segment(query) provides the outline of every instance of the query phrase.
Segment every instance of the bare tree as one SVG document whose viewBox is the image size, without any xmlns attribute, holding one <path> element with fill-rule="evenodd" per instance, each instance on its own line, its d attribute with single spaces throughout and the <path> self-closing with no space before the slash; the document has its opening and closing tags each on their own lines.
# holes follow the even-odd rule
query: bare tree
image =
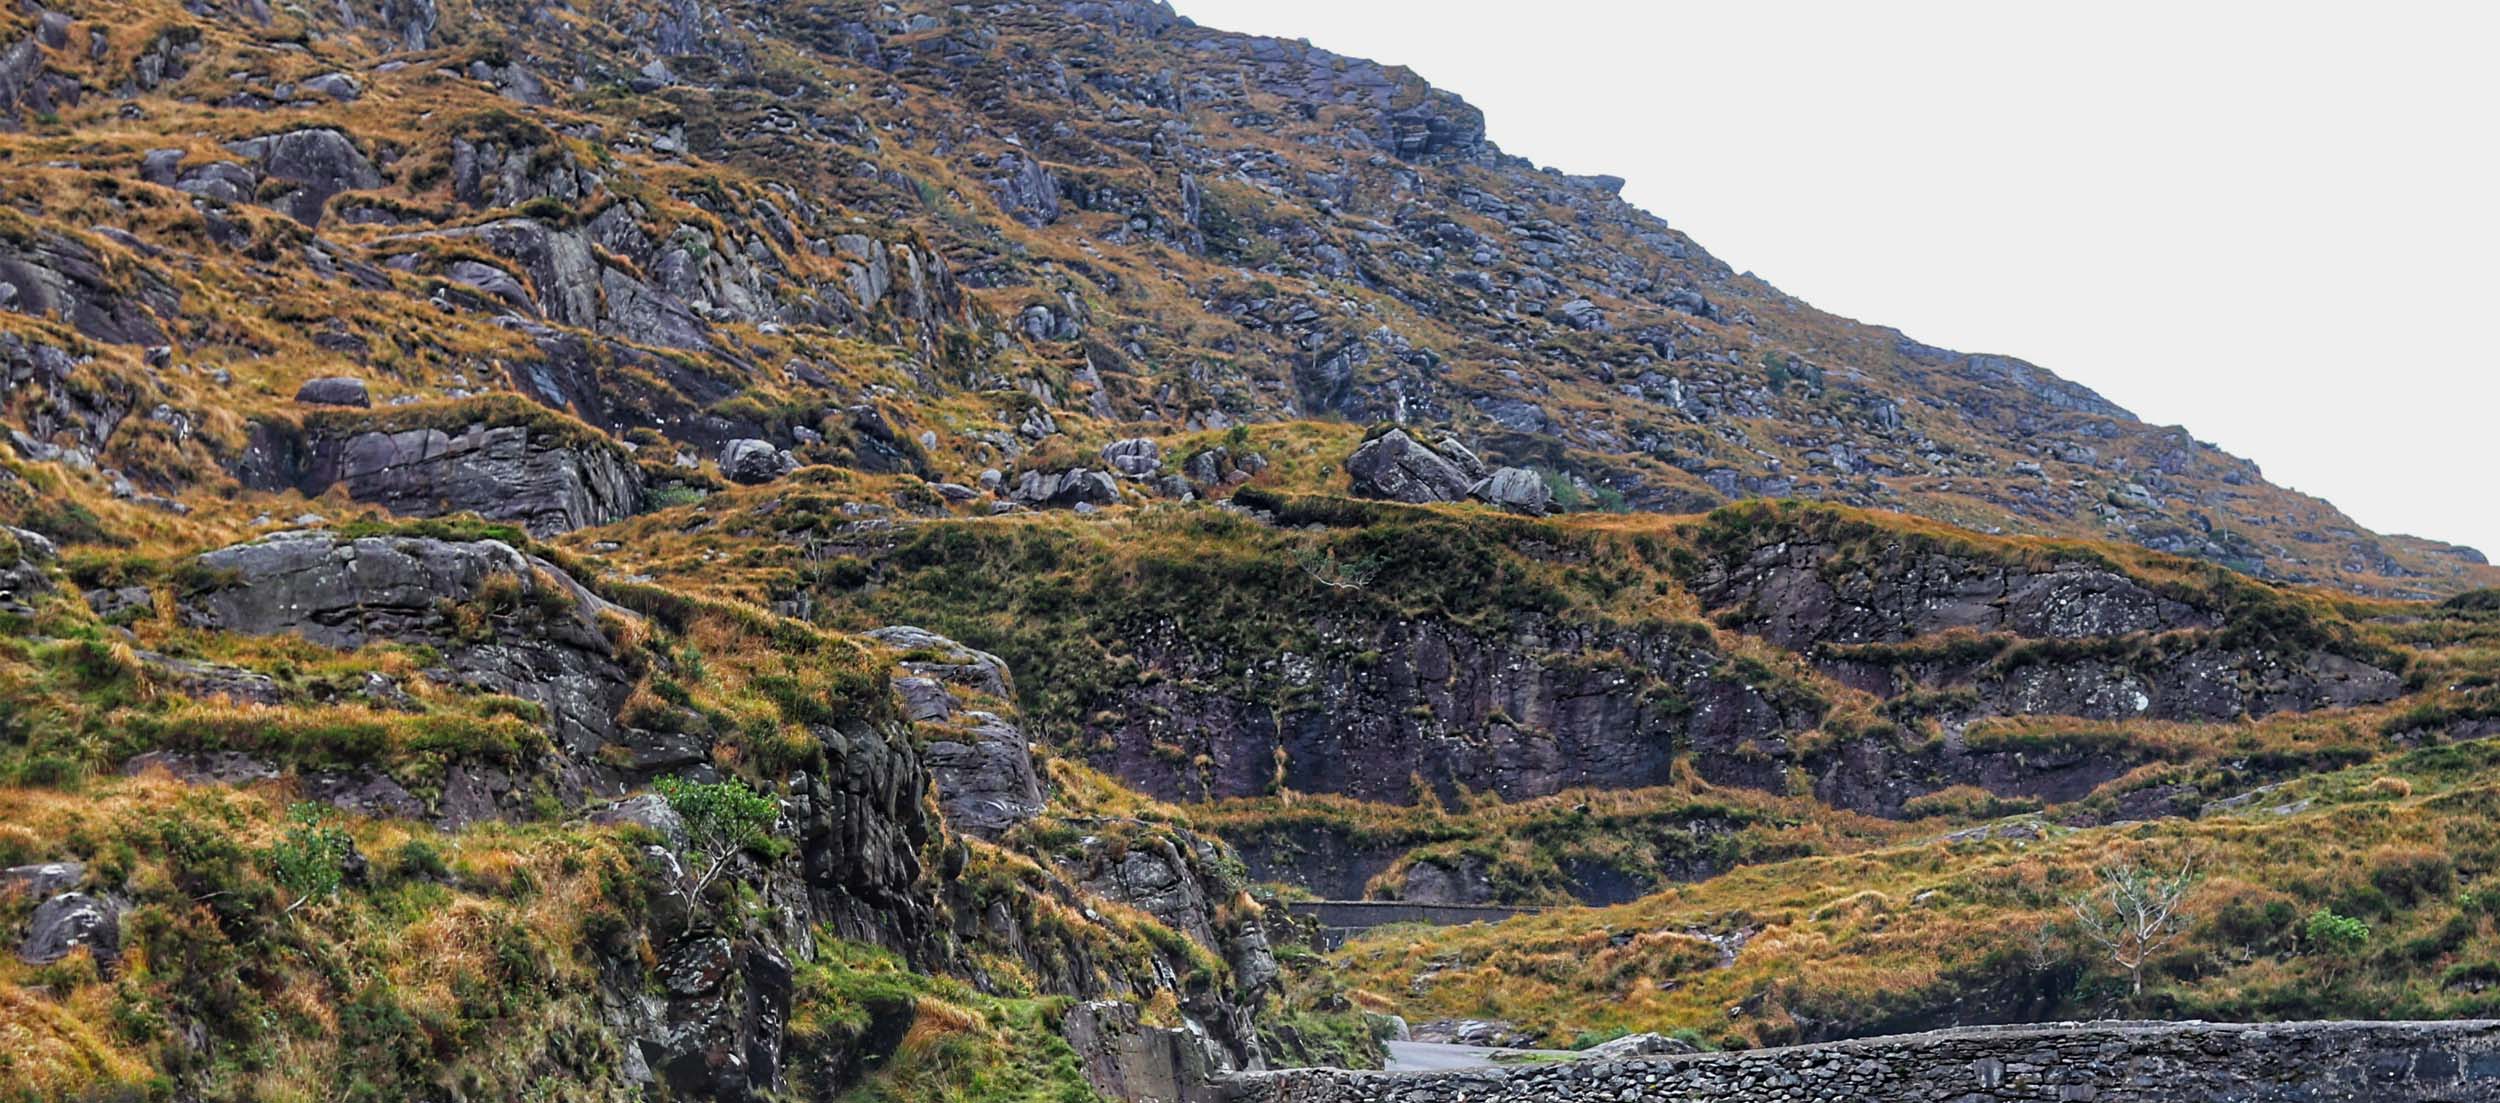
<svg viewBox="0 0 2500 1103">
<path fill-rule="evenodd" d="M 2193 857 L 2182 860 L 2175 875 L 2149 865 L 2109 863 L 2096 870 L 2100 885 L 2071 899 L 2070 906 L 2084 935 L 2107 953 L 2112 961 L 2129 971 L 2133 997 L 2141 997 L 2143 969 L 2150 959 L 2184 930 L 2183 904 L 2195 882 Z"/>
</svg>

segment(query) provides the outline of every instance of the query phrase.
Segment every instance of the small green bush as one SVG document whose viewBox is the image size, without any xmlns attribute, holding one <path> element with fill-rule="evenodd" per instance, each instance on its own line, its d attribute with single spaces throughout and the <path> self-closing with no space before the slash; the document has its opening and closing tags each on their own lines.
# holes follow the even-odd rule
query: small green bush
<svg viewBox="0 0 2500 1103">
<path fill-rule="evenodd" d="M 2371 932 L 2369 925 L 2360 919 L 2338 914 L 2328 909 L 2320 909 L 2309 915 L 2304 928 L 2305 939 L 2312 952 L 2343 956 L 2355 954 L 2368 942 Z"/>
<path fill-rule="evenodd" d="M 294 805 L 289 810 L 290 827 L 264 856 L 272 877 L 297 897 L 287 908 L 290 913 L 313 899 L 334 897 L 344 883 L 346 863 L 354 845 L 345 831 L 326 823 L 326 810 L 320 805 L 307 802 Z"/>
</svg>

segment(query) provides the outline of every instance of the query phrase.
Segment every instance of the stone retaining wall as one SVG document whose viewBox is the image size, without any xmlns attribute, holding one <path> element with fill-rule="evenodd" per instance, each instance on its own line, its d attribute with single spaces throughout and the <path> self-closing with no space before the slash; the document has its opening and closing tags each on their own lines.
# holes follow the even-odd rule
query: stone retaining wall
<svg viewBox="0 0 2500 1103">
<path fill-rule="evenodd" d="M 1765 1103 L 2009 1103 L 2035 1101 L 2110 1103 L 2474 1103 L 2500 1100 L 2500 1021 L 2338 1022 L 2251 1025 L 2115 1022 L 1968 1029 L 1775 1049 L 1616 1061 L 1588 1061 L 1455 1072 L 1404 1074 L 1307 1069 L 1244 1074 L 1219 1083 L 1220 1095 L 1234 1103 Z"/>
</svg>

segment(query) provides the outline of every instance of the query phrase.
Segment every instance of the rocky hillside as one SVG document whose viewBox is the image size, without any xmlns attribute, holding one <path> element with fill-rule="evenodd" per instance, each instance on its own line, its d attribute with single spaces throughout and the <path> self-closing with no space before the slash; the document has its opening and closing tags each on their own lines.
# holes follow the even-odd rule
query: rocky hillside
<svg viewBox="0 0 2500 1103">
<path fill-rule="evenodd" d="M 1596 177 L 1563 177 L 1500 153 L 1477 110 L 1406 72 L 1292 43 L 1204 30 L 1152 2 L 502 5 L 400 0 L 321 9 L 142 0 L 12 14 L 0 107 L 14 125 L 4 250 L 11 409 L 29 458 L 95 462 L 133 499 L 180 499 L 200 489 L 348 486 L 359 500 L 484 506 L 435 471 L 448 450 L 531 464 L 506 424 L 301 418 L 286 403 L 308 379 L 352 376 L 380 407 L 514 391 L 575 415 L 661 469 L 710 462 L 732 440 L 760 440 L 798 459 L 970 484 L 982 470 L 1062 476 L 1107 441 L 1295 419 L 1389 422 L 1454 433 L 1488 463 L 1533 472 L 1571 504 L 1685 512 L 1744 497 L 1800 497 L 1921 514 L 1979 530 L 2121 539 L 2278 578 L 2394 595 L 2446 594 L 2494 580 L 2475 552 L 2374 534 L 2177 430 L 2147 426 L 2087 390 L 2009 357 L 1954 353 L 1819 312 L 1727 267 Z M 625 467 L 583 460 L 500 508 L 540 531 L 612 518 L 635 487 Z M 1026 499 L 1067 504 L 1127 490 L 1106 481 Z M 737 469 L 774 474 L 772 453 Z"/>
<path fill-rule="evenodd" d="M 2130 1010 L 2230 1016 L 2488 1013 L 2495 958 L 2482 739 L 2500 730 L 2500 576 L 2472 551 L 2371 533 L 2230 457 L 2016 360 L 1949 352 L 1814 310 L 1724 266 L 1597 178 L 1561 177 L 1500 153 L 1473 108 L 1400 69 L 1194 26 L 1155 3 L 576 4 L 69 0 L 0 16 L 0 949 L 0 1098 L 1160 1099 L 1208 1070 L 1375 1060 L 1386 1016 L 1502 1015 L 1557 1044 L 1590 1030 L 1686 1028 L 1728 1044 L 2112 1010 L 2108 968 L 2027 944 L 2097 854 L 2196 852 L 2218 902 Z M 1286 906 L 1308 896 L 1561 907 L 1502 930 L 1359 943 L 1324 961 Z M 2296 922 L 2316 907 L 2378 925 L 2377 950 L 2324 958 Z"/>
</svg>

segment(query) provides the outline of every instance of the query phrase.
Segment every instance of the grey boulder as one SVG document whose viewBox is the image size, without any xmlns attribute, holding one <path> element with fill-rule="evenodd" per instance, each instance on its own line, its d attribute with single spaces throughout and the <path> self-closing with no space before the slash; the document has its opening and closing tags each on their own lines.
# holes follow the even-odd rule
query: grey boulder
<svg viewBox="0 0 2500 1103">
<path fill-rule="evenodd" d="M 750 485 L 770 482 L 788 475 L 799 466 L 797 460 L 786 451 L 764 440 L 748 438 L 729 441 L 719 454 L 718 463 L 724 477 L 738 483 Z"/>
<path fill-rule="evenodd" d="M 109 898 L 74 892 L 51 897 L 35 908 L 28 937 L 17 952 L 20 959 L 30 964 L 43 965 L 59 961 L 85 946 L 100 965 L 110 966 L 118 957 L 120 946 L 120 905 Z"/>
<path fill-rule="evenodd" d="M 996 655 L 968 647 L 946 637 L 915 626 L 897 626 L 874 628 L 865 635 L 905 654 L 899 665 L 907 674 L 965 687 L 1002 699 L 1011 697 L 1006 663 Z M 931 702 L 928 709 L 944 708 L 951 715 L 952 704 L 939 706 Z"/>
<path fill-rule="evenodd" d="M 1418 504 L 1462 500 L 1482 474 L 1472 454 L 1450 441 L 1438 449 L 1426 446 L 1400 429 L 1393 429 L 1360 445 L 1348 458 L 1345 465 L 1357 496 Z"/>
<path fill-rule="evenodd" d="M 1101 457 L 1105 465 L 1122 477 L 1137 479 L 1149 478 L 1160 472 L 1162 460 L 1161 449 L 1155 441 L 1145 438 L 1128 438 L 1111 443 L 1102 449 Z"/>
<path fill-rule="evenodd" d="M 320 94 L 340 102 L 352 102 L 362 95 L 362 88 L 353 77 L 343 72 L 331 72 L 307 79 L 298 86 L 300 91 Z"/>
<path fill-rule="evenodd" d="M 1120 498 L 1119 488 L 1110 474 L 1077 467 L 1065 472 L 1025 471 L 1009 496 L 1014 502 L 1035 508 L 1055 508 L 1072 509 L 1082 506 L 1101 506 L 1117 503 Z"/>
<path fill-rule="evenodd" d="M 1551 491 L 1544 479 L 1535 472 L 1522 468 L 1504 466 L 1469 488 L 1469 496 L 1512 512 L 1533 515 L 1542 515 L 1548 512 L 1553 504 Z"/>
<path fill-rule="evenodd" d="M 305 382 L 295 395 L 295 401 L 305 404 L 361 408 L 369 408 L 372 404 L 368 387 L 363 380 L 354 377 L 319 377 Z"/>
</svg>

